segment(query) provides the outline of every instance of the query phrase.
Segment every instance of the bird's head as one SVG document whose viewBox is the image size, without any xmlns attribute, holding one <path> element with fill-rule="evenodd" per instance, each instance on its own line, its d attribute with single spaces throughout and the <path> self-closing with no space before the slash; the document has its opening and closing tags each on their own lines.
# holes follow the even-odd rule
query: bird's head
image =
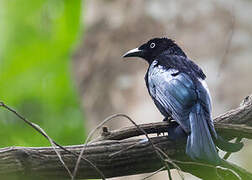
<svg viewBox="0 0 252 180">
<path fill-rule="evenodd" d="M 184 56 L 186 56 L 184 53 L 177 45 L 173 40 L 166 38 L 154 38 L 143 44 L 139 47 L 131 50 L 126 53 L 122 56 L 123 58 L 130 57 L 139 57 L 145 59 L 147 62 L 152 63 L 153 60 L 159 55 L 165 51 L 170 50 L 170 53 L 180 55 L 177 53 L 179 53 Z"/>
</svg>

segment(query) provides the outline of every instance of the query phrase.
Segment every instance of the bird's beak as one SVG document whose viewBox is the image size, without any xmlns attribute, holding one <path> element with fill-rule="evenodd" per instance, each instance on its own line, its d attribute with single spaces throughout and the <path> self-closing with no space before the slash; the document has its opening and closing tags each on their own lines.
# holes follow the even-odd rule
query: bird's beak
<svg viewBox="0 0 252 180">
<path fill-rule="evenodd" d="M 122 56 L 123 58 L 130 57 L 143 57 L 143 50 L 138 49 L 140 48 L 137 48 L 133 49 L 127 52 Z"/>
</svg>

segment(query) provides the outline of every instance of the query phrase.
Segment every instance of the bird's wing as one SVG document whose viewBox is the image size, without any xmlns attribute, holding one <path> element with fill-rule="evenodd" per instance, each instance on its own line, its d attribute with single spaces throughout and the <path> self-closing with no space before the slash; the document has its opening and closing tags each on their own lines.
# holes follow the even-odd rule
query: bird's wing
<svg viewBox="0 0 252 180">
<path fill-rule="evenodd" d="M 208 123 L 211 130 L 214 130 L 212 120 L 210 116 L 211 111 L 209 94 L 207 89 L 203 85 L 200 81 L 198 83 L 194 82 L 190 76 L 173 68 L 168 69 L 154 62 L 149 69 L 148 75 L 149 91 L 152 97 L 153 98 L 160 103 L 167 112 L 172 112 L 172 116 L 182 127 L 186 132 L 190 132 L 190 123 L 188 119 L 189 114 L 193 105 L 197 102 L 201 104 L 204 108 L 206 115 L 210 118 L 207 118 Z"/>
<path fill-rule="evenodd" d="M 192 105 L 197 99 L 197 95 L 195 90 L 195 86 L 193 82 L 189 77 L 189 76 L 183 73 L 178 72 L 178 70 L 171 68 L 167 69 L 162 66 L 158 65 L 156 66 L 154 62 L 149 69 L 148 75 L 149 91 L 152 97 L 160 103 L 167 112 L 172 112 L 171 116 L 179 123 L 186 132 L 190 132 L 190 126 L 188 118 L 189 113 Z"/>
</svg>

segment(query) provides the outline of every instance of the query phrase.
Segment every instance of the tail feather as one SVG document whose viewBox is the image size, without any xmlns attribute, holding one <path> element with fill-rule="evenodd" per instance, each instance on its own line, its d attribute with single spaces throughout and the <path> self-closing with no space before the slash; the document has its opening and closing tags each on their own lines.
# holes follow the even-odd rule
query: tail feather
<svg viewBox="0 0 252 180">
<path fill-rule="evenodd" d="M 209 129 L 208 123 L 209 119 L 206 118 L 210 117 L 206 115 L 204 110 L 201 105 L 198 103 L 196 104 L 195 104 L 189 116 L 191 131 L 191 132 L 188 137 L 187 141 L 186 152 L 192 159 L 197 160 L 205 161 L 212 164 L 217 164 L 220 162 L 220 158 L 218 155 L 217 150 L 213 141 L 210 130 Z"/>
</svg>

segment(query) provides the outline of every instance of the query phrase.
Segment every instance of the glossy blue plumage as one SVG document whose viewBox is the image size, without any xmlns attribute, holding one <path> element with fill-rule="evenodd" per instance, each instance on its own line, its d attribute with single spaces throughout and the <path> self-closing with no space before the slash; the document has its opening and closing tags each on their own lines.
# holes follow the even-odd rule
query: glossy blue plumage
<svg viewBox="0 0 252 180">
<path fill-rule="evenodd" d="M 188 135 L 187 141 L 186 152 L 190 157 L 196 160 L 204 160 L 216 164 L 219 162 L 219 157 L 214 143 L 212 139 L 211 134 L 217 137 L 216 133 L 213 126 L 213 122 L 210 115 L 211 111 L 211 103 L 208 90 L 203 81 L 204 80 L 197 77 L 192 78 L 186 72 L 179 72 L 179 70 L 174 68 L 168 68 L 160 63 L 158 58 L 151 63 L 146 76 L 146 84 L 149 90 L 151 96 L 160 111 L 165 117 L 170 116 L 177 122 Z"/>
</svg>

